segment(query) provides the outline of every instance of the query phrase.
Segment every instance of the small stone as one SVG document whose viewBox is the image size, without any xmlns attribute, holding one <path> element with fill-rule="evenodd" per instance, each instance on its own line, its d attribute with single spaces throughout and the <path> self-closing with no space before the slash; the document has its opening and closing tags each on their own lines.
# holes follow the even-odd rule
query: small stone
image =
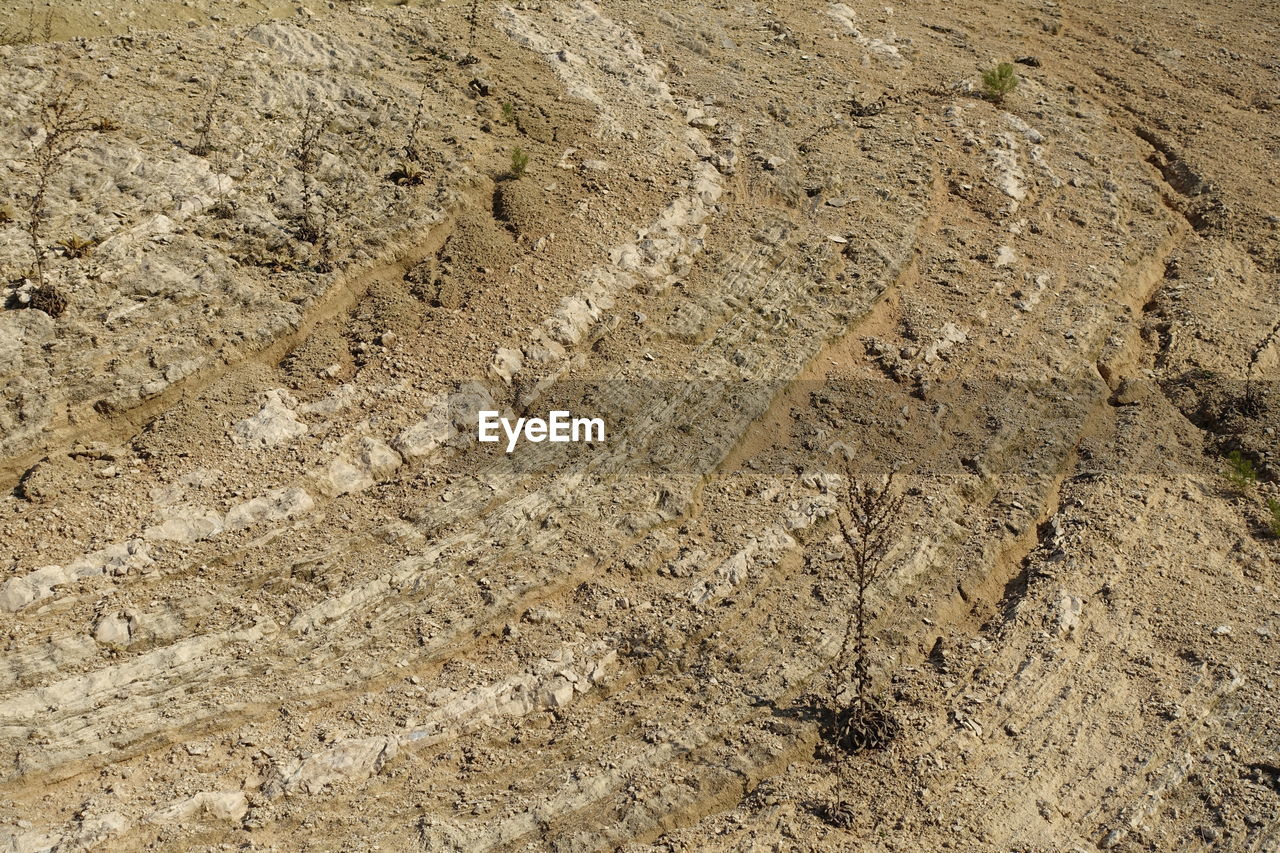
<svg viewBox="0 0 1280 853">
<path fill-rule="evenodd" d="M 1119 828 L 1111 830 L 1098 844 L 1098 847 L 1104 850 L 1113 848 L 1121 842 L 1126 834 L 1125 830 Z"/>
<path fill-rule="evenodd" d="M 36 600 L 37 592 L 25 578 L 10 578 L 0 589 L 0 610 L 7 612 L 14 612 Z"/>
<path fill-rule="evenodd" d="M 130 639 L 130 629 L 129 622 L 122 614 L 112 614 L 99 621 L 94 632 L 94 640 L 101 644 L 111 646 L 127 646 Z"/>
<path fill-rule="evenodd" d="M 574 693 L 574 688 L 572 684 L 560 677 L 556 677 L 545 689 L 542 696 L 544 706 L 557 708 L 566 706 L 572 700 Z"/>
<path fill-rule="evenodd" d="M 1058 604 L 1058 612 L 1057 627 L 1059 635 L 1072 635 L 1079 629 L 1081 616 L 1084 602 L 1081 598 L 1070 594 L 1064 591 L 1060 593 Z"/>
<path fill-rule="evenodd" d="M 560 613 L 556 610 L 545 606 L 540 606 L 531 609 L 525 613 L 524 620 L 532 624 L 555 624 L 562 618 Z"/>
</svg>

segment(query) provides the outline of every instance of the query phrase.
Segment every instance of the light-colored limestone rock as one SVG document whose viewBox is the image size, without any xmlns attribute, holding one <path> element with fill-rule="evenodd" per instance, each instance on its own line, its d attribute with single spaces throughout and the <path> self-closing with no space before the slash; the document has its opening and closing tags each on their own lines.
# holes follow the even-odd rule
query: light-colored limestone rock
<svg viewBox="0 0 1280 853">
<path fill-rule="evenodd" d="M 225 528 L 229 531 L 240 530 L 260 523 L 286 520 L 310 512 L 314 506 L 314 501 L 304 488 L 292 486 L 276 490 L 232 507 L 228 512 L 225 519 Z"/>
<path fill-rule="evenodd" d="M 110 646 L 125 646 L 129 645 L 131 635 L 130 620 L 124 613 L 113 613 L 99 620 L 94 630 L 94 639 L 99 643 Z"/>
<path fill-rule="evenodd" d="M 153 541 L 173 541 L 187 544 L 207 539 L 215 536 L 223 530 L 223 516 L 215 511 L 196 506 L 187 505 L 162 509 L 157 514 L 157 522 L 146 528 L 143 535 L 145 539 Z"/>
<path fill-rule="evenodd" d="M 154 823 L 168 823 L 178 821 L 184 821 L 202 816 L 217 820 L 239 820 L 248 812 L 248 802 L 245 793 L 241 791 L 202 791 L 155 812 L 148 819 Z"/>
<path fill-rule="evenodd" d="M 299 420 L 296 413 L 297 401 L 284 389 L 273 389 L 267 393 L 265 402 L 256 414 L 236 423 L 232 431 L 233 442 L 257 451 L 274 447 L 306 433 L 308 426 Z"/>
<path fill-rule="evenodd" d="M 318 490 L 326 496 L 333 497 L 363 491 L 389 476 L 404 463 L 399 454 L 385 443 L 375 438 L 365 437 L 360 440 L 359 447 L 352 456 L 340 455 L 314 475 Z"/>
</svg>

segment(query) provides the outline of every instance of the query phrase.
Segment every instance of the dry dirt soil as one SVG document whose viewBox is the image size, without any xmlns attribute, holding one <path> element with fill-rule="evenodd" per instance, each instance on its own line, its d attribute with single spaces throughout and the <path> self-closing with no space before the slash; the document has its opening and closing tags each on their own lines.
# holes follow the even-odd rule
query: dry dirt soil
<svg viewBox="0 0 1280 853">
<path fill-rule="evenodd" d="M 414 0 L 392 3 L 3 0 L 0 20 L 0 851 L 158 850 L 403 851 L 1280 851 L 1280 177 L 1280 4 L 1273 0 L 1161 3 L 944 0 L 684 3 L 667 0 Z M 873 482 L 891 470 L 904 502 L 888 538 L 889 573 L 869 590 L 871 681 L 901 732 L 886 748 L 846 754 L 828 744 L 830 718 L 852 689 L 844 644 L 855 598 L 838 524 L 851 478 Z M 605 441 L 502 447 L 475 441 L 480 409 L 535 416 L 556 408 L 606 420 Z M 1010 61 L 1020 83 L 1002 102 L 984 95 L 982 71 Z"/>
</svg>

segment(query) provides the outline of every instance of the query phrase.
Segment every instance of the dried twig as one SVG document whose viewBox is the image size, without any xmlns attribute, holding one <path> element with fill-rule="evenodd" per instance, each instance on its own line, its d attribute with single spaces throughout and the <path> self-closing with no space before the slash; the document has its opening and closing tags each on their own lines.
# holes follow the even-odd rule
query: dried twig
<svg viewBox="0 0 1280 853">
<path fill-rule="evenodd" d="M 1263 338 L 1257 342 L 1251 352 L 1249 362 L 1246 370 L 1245 401 L 1246 411 L 1250 413 L 1256 413 L 1260 411 L 1261 401 L 1258 397 L 1255 382 L 1257 367 L 1265 351 L 1280 340 L 1280 321 L 1278 321 Z"/>
<path fill-rule="evenodd" d="M 404 159 L 409 162 L 418 162 L 421 158 L 421 153 L 418 147 L 417 139 L 423 119 L 428 83 L 424 79 L 419 95 L 414 114 L 407 134 L 406 143 L 404 147 Z"/>
<path fill-rule="evenodd" d="M 47 9 L 43 17 L 38 17 L 36 0 L 31 0 L 24 28 L 13 24 L 0 29 L 0 45 L 26 45 L 36 42 L 38 32 L 42 41 L 49 42 L 52 37 L 52 21 L 53 9 Z"/>
<path fill-rule="evenodd" d="M 33 148 L 27 159 L 34 172 L 34 186 L 28 195 L 26 203 L 28 241 L 32 252 L 37 286 L 43 289 L 46 285 L 43 244 L 43 235 L 46 218 L 45 204 L 52 181 L 70 154 L 85 147 L 84 136 L 93 130 L 95 122 L 88 117 L 85 106 L 76 97 L 74 88 L 53 88 L 40 105 L 40 131 L 32 131 Z"/>
<path fill-rule="evenodd" d="M 231 70 L 239 61 L 244 41 L 260 24 L 255 24 L 238 33 L 229 43 L 226 49 L 223 62 L 211 80 L 203 111 L 202 124 L 196 128 L 200 138 L 192 152 L 198 156 L 206 156 L 216 149 L 213 138 L 219 103 L 222 98 L 226 80 Z"/>
<path fill-rule="evenodd" d="M 302 210 L 301 223 L 297 237 L 312 244 L 322 243 L 327 222 L 320 208 L 319 192 L 314 176 L 318 165 L 318 144 L 327 118 L 315 105 L 314 101 L 309 101 L 303 113 L 299 135 L 292 152 L 302 183 Z"/>
</svg>

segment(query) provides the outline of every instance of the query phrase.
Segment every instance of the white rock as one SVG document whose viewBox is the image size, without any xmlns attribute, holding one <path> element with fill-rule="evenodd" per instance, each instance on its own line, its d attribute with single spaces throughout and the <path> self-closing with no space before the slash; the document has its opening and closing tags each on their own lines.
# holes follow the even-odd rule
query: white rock
<svg viewBox="0 0 1280 853">
<path fill-rule="evenodd" d="M 94 630 L 94 639 L 99 643 L 111 646 L 128 646 L 130 639 L 130 622 L 123 614 L 111 614 L 100 620 Z"/>
<path fill-rule="evenodd" d="M 1078 630 L 1083 607 L 1083 600 L 1077 596 L 1061 591 L 1057 607 L 1057 630 L 1060 635 L 1072 635 Z"/>
<path fill-rule="evenodd" d="M 428 456 L 447 443 L 454 433 L 454 428 L 450 422 L 448 396 L 438 394 L 429 401 L 427 417 L 412 425 L 397 436 L 391 444 L 407 461 Z"/>
<path fill-rule="evenodd" d="M 509 348 L 498 348 L 491 368 L 497 376 L 503 380 L 509 386 L 514 376 L 522 367 L 523 357 L 520 350 Z"/>
<path fill-rule="evenodd" d="M 332 497 L 361 491 L 390 476 L 403 462 L 401 456 L 389 446 L 374 438 L 366 437 L 361 440 L 361 445 L 354 459 L 342 455 L 336 458 L 316 475 L 317 486 L 324 495 Z"/>
<path fill-rule="evenodd" d="M 368 738 L 346 741 L 309 757 L 281 773 L 281 782 L 269 790 L 263 790 L 267 793 L 319 793 L 326 785 L 345 779 L 363 779 L 374 775 L 399 752 L 399 738 L 392 736 L 377 736 Z"/>
<path fill-rule="evenodd" d="M 214 537 L 223 530 L 223 516 L 217 512 L 196 506 L 181 506 L 162 509 L 158 514 L 160 521 L 144 530 L 144 538 L 153 541 L 175 541 L 185 543 L 191 543 Z"/>
<path fill-rule="evenodd" d="M 14 612 L 29 604 L 37 599 L 37 592 L 25 577 L 10 578 L 0 589 L 0 608 L 7 612 Z"/>
<path fill-rule="evenodd" d="M 27 575 L 27 580 L 43 595 L 47 595 L 54 587 L 68 582 L 71 578 L 63 567 L 54 565 L 39 568 Z"/>
<path fill-rule="evenodd" d="M 540 694 L 540 701 L 542 706 L 556 708 L 563 707 L 573 700 L 574 688 L 572 683 L 560 676 L 556 676 L 545 686 Z"/>
<path fill-rule="evenodd" d="M 298 419 L 295 410 L 297 401 L 284 389 L 274 389 L 267 392 L 266 400 L 258 413 L 235 424 L 232 432 L 233 442 L 254 449 L 262 449 L 276 446 L 306 433 L 308 427 Z"/>
<path fill-rule="evenodd" d="M 101 575 L 122 576 L 138 569 L 147 567 L 153 563 L 145 543 L 142 539 L 133 539 L 117 543 L 77 559 L 66 566 L 66 571 L 69 576 L 77 579 Z"/>
<path fill-rule="evenodd" d="M 316 475 L 317 488 L 324 496 L 333 497 L 361 491 L 373 485 L 374 481 L 367 471 L 344 456 L 340 456 L 331 461 L 329 465 Z"/>
<path fill-rule="evenodd" d="M 573 346 L 579 342 L 586 331 L 600 316 L 600 310 L 582 297 L 572 296 L 564 298 L 557 313 L 546 321 L 545 328 L 547 334 L 552 340 L 565 346 Z"/>
<path fill-rule="evenodd" d="M 248 803 L 246 795 L 241 791 L 203 791 L 152 814 L 148 820 L 157 823 L 167 823 L 179 820 L 186 820 L 201 813 L 217 820 L 239 820 L 248 812 Z"/>
<path fill-rule="evenodd" d="M 262 522 L 284 520 L 310 511 L 314 506 L 314 501 L 304 488 L 297 487 L 286 487 L 268 493 L 235 506 L 228 511 L 225 521 L 225 528 L 230 531 L 239 530 Z"/>
</svg>

